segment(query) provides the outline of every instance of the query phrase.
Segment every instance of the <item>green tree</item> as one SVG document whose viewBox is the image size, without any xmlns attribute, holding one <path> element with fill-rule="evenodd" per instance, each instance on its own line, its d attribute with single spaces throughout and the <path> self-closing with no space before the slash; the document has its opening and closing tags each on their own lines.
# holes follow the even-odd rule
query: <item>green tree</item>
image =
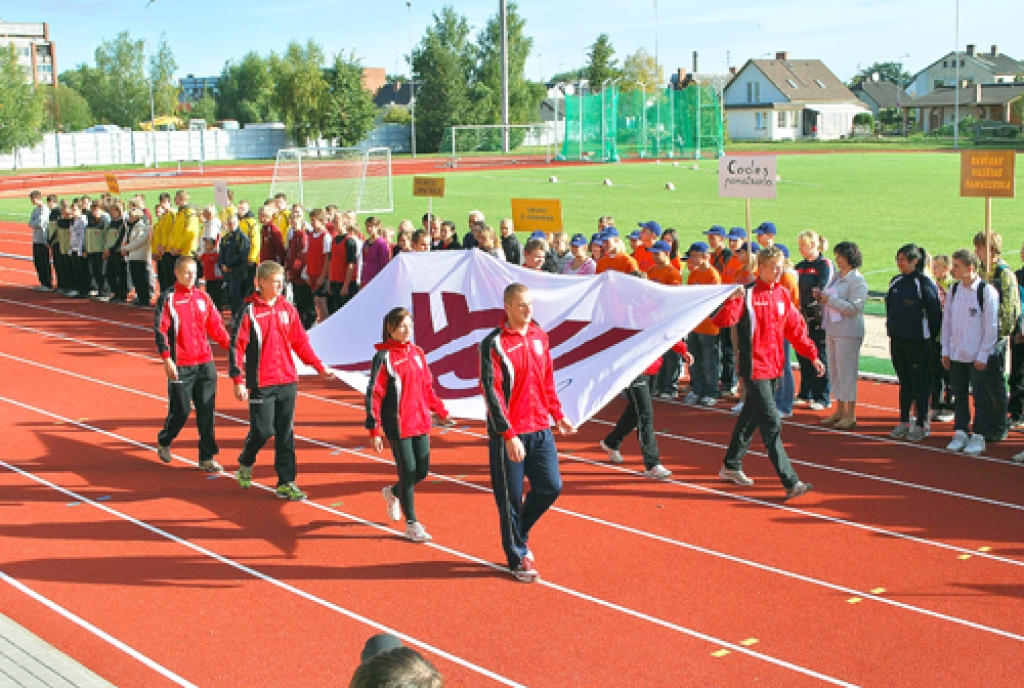
<svg viewBox="0 0 1024 688">
<path fill-rule="evenodd" d="M 453 7 L 445 5 L 440 14 L 433 14 L 434 21 L 419 44 L 413 48 L 411 59 L 416 87 L 415 114 L 416 120 L 417 148 L 422 151 L 438 151 L 447 127 L 469 122 L 471 115 L 469 88 L 474 69 L 474 53 L 470 40 L 470 28 L 465 17 L 456 13 Z"/>
<path fill-rule="evenodd" d="M 905 71 L 902 62 L 876 62 L 864 69 L 852 78 L 851 86 L 855 86 L 864 81 L 869 81 L 873 80 L 874 74 L 878 73 L 878 80 L 901 85 L 905 88 L 912 81 L 912 75 Z"/>
<path fill-rule="evenodd" d="M 178 67 L 172 51 L 167 43 L 165 34 L 161 34 L 160 41 L 150 56 L 149 65 L 149 77 L 152 82 L 155 116 L 174 116 L 178 110 L 180 89 L 174 78 L 174 74 Z"/>
<path fill-rule="evenodd" d="M 549 78 L 549 82 L 559 83 L 557 82 L 570 83 L 577 82 L 583 75 L 584 70 L 581 68 L 579 69 L 571 70 L 558 73 Z"/>
<path fill-rule="evenodd" d="M 335 56 L 332 67 L 326 71 L 326 80 L 328 88 L 325 98 L 322 131 L 326 138 L 337 139 L 339 146 L 356 146 L 373 128 L 377 110 L 370 92 L 362 86 L 362 64 L 354 53 L 347 57 L 340 53 Z"/>
<path fill-rule="evenodd" d="M 27 80 L 27 72 L 18 64 L 17 55 L 14 45 L 0 48 L 0 153 L 8 153 L 17 148 L 33 146 L 42 140 L 42 127 L 44 116 L 44 98 Z"/>
<path fill-rule="evenodd" d="M 222 119 L 232 119 L 244 124 L 278 121 L 282 119 L 274 98 L 275 85 L 274 76 L 279 59 L 274 56 L 265 59 L 255 52 L 250 52 L 244 56 L 240 62 L 227 62 L 222 70 L 218 87 L 218 113 Z"/>
<path fill-rule="evenodd" d="M 519 13 L 516 2 L 509 2 L 507 7 L 509 108 L 509 124 L 536 123 L 539 118 L 539 105 L 544 95 L 543 85 L 528 82 L 525 77 L 525 68 L 533 43 L 532 38 L 527 37 L 524 32 L 526 21 Z M 497 14 L 490 18 L 484 30 L 478 35 L 476 48 L 477 58 L 471 88 L 473 122 L 479 124 L 501 124 L 501 41 L 500 18 Z"/>
<path fill-rule="evenodd" d="M 619 77 L 621 72 L 614 57 L 615 51 L 607 34 L 601 33 L 589 48 L 587 55 L 587 63 L 583 70 L 584 76 L 589 82 L 591 92 L 598 92 L 605 81 Z"/>
<path fill-rule="evenodd" d="M 46 103 L 46 113 L 43 126 L 45 131 L 55 131 L 59 125 L 61 131 L 81 131 L 95 124 L 96 120 L 86 99 L 77 90 L 59 82 L 57 89 L 49 88 L 45 89 Z"/>
<path fill-rule="evenodd" d="M 285 53 L 272 69 L 276 83 L 275 102 L 290 135 L 296 145 L 303 146 L 321 135 L 324 121 L 324 111 L 329 89 L 323 71 L 325 58 L 322 48 L 311 39 L 304 46 L 294 41 L 288 45 Z"/>
<path fill-rule="evenodd" d="M 642 47 L 626 58 L 623 63 L 622 73 L 621 90 L 626 91 L 639 90 L 642 86 L 637 82 L 643 82 L 648 93 L 665 84 L 665 79 L 662 67 L 646 49 Z"/>
<path fill-rule="evenodd" d="M 114 40 L 103 42 L 95 51 L 96 69 L 99 73 L 99 93 L 92 97 L 87 93 L 83 93 L 99 120 L 125 127 L 138 128 L 139 123 L 149 119 L 149 86 L 147 82 L 144 67 L 145 60 L 144 41 L 132 39 L 128 31 L 123 31 Z"/>
<path fill-rule="evenodd" d="M 409 125 L 411 121 L 411 114 L 409 110 L 406 106 L 395 104 L 390 104 L 384 108 L 381 115 L 383 123 L 390 124 Z"/>
<path fill-rule="evenodd" d="M 204 89 L 203 94 L 192 106 L 190 119 L 203 119 L 208 125 L 212 125 L 218 120 L 218 103 L 216 98 L 209 91 Z"/>
</svg>

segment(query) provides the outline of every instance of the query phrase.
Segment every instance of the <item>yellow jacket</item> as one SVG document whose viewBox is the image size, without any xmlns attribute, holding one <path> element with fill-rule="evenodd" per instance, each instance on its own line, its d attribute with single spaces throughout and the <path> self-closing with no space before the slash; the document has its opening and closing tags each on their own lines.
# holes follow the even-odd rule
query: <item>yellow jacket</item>
<svg viewBox="0 0 1024 688">
<path fill-rule="evenodd" d="M 290 222 L 291 214 L 290 210 L 286 209 L 278 212 L 274 217 L 274 221 L 278 228 L 281 232 L 283 237 L 287 237 L 291 224 Z"/>
<path fill-rule="evenodd" d="M 175 214 L 169 238 L 165 245 L 177 250 L 184 255 L 189 255 L 197 252 L 202 229 L 198 214 L 195 209 L 190 206 L 180 207 Z"/>
<path fill-rule="evenodd" d="M 229 204 L 223 208 L 220 212 L 219 217 L 223 225 L 226 225 L 229 217 L 233 214 L 237 214 L 237 208 L 233 205 Z"/>
<path fill-rule="evenodd" d="M 255 218 L 249 217 L 239 219 L 239 229 L 250 239 L 250 248 L 248 262 L 251 264 L 258 264 L 260 260 L 262 233 L 261 229 Z"/>
<path fill-rule="evenodd" d="M 169 243 L 170 233 L 174 222 L 175 212 L 172 210 L 168 210 L 156 219 L 152 234 L 152 252 L 155 257 L 160 246 L 166 251 L 170 250 L 172 247 Z"/>
</svg>

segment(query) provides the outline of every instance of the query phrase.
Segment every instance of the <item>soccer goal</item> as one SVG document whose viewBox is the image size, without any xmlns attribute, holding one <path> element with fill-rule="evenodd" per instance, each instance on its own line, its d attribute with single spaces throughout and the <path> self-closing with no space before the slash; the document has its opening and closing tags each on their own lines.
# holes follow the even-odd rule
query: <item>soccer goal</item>
<svg viewBox="0 0 1024 688">
<path fill-rule="evenodd" d="M 557 151 L 559 127 L 554 121 L 535 124 L 523 125 L 464 125 L 450 127 L 445 131 L 440 150 L 450 156 L 448 164 L 452 168 L 461 166 L 551 162 Z M 506 150 L 504 137 L 507 128 L 508 145 Z"/>
<path fill-rule="evenodd" d="M 393 195 L 391 153 L 390 148 L 380 147 L 366 149 L 331 147 L 284 148 L 278 151 L 271 188 L 271 196 L 284 192 L 289 202 L 298 202 L 308 209 L 336 205 L 341 211 L 352 210 L 358 213 L 384 213 L 393 211 Z"/>
</svg>

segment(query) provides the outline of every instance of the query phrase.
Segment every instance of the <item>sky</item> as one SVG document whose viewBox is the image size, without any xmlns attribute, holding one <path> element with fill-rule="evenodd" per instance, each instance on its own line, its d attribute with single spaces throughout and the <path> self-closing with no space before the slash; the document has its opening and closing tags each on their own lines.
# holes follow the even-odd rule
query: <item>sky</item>
<svg viewBox="0 0 1024 688">
<path fill-rule="evenodd" d="M 519 13 L 527 20 L 526 33 L 534 39 L 534 49 L 527 66 L 527 78 L 537 80 L 581 66 L 587 48 L 601 32 L 609 34 L 619 60 L 641 47 L 657 54 L 667 76 L 680 67 L 692 68 L 693 51 L 698 51 L 700 72 L 722 73 L 749 60 L 787 51 L 791 59 L 822 59 L 844 82 L 875 61 L 901 61 L 912 75 L 955 48 L 956 0 L 831 0 L 779 0 L 775 2 L 736 0 L 728 3 L 673 0 L 519 0 Z M 354 52 L 366 66 L 383 67 L 390 73 L 407 73 L 410 38 L 417 43 L 445 2 L 428 0 L 377 0 L 289 0 L 283 3 L 260 0 L 155 0 L 148 10 L 148 30 L 152 42 L 164 33 L 179 63 L 179 75 L 213 76 L 219 74 L 226 60 L 240 58 L 249 51 L 281 53 L 289 41 L 315 39 L 329 55 Z M 2 21 L 49 23 L 60 72 L 84 62 L 92 64 L 96 45 L 126 29 L 139 39 L 147 36 L 146 0 L 53 0 L 42 5 L 13 1 L 0 11 Z M 1024 60 L 1024 3 L 1019 0 L 989 0 L 981 12 L 971 10 L 972 3 L 960 3 L 960 49 L 972 42 L 985 52 L 994 44 L 1010 56 Z M 498 1 L 464 0 L 454 4 L 477 33 L 498 10 Z"/>
</svg>

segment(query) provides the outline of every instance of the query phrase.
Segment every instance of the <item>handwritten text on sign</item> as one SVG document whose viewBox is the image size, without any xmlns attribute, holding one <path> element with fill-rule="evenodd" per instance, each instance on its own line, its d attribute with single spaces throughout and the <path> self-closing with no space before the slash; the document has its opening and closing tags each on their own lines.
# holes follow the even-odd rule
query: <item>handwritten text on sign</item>
<svg viewBox="0 0 1024 688">
<path fill-rule="evenodd" d="M 547 232 L 560 232 L 563 228 L 561 203 L 559 199 L 512 199 L 511 204 L 513 217 L 516 229 L 522 231 L 534 231 L 539 230 Z"/>
<path fill-rule="evenodd" d="M 1016 152 L 1011 150 L 1005 151 L 963 151 L 961 158 L 961 196 L 970 197 L 992 197 L 1013 198 L 1015 194 L 1015 166 Z"/>
<path fill-rule="evenodd" d="M 776 198 L 777 180 L 777 159 L 773 156 L 751 156 L 724 156 L 719 159 L 719 193 L 720 197 Z"/>
<path fill-rule="evenodd" d="M 445 179 L 440 177 L 423 177 L 415 176 L 413 179 L 413 197 L 445 197 Z"/>
</svg>

